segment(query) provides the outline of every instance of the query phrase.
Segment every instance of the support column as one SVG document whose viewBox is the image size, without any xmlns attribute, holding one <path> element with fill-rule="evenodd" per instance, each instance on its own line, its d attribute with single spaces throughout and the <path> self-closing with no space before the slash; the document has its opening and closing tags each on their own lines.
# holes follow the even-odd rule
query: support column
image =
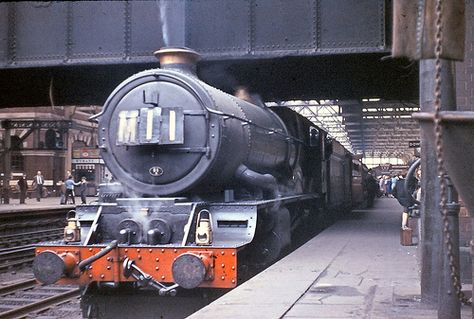
<svg viewBox="0 0 474 319">
<path fill-rule="evenodd" d="M 3 196 L 4 203 L 9 203 L 9 182 L 11 178 L 11 128 L 6 128 L 4 132 L 4 145 L 3 172 L 2 183 L 1 196 Z"/>
<path fill-rule="evenodd" d="M 443 222 L 440 210 L 440 183 L 437 171 L 436 150 L 433 127 L 430 125 L 422 126 L 421 137 L 422 144 L 421 163 L 423 177 L 421 182 L 422 194 L 421 216 L 422 220 L 422 234 L 421 249 L 422 253 L 421 276 L 421 296 L 423 301 L 439 305 L 438 312 L 439 318 L 460 318 L 460 306 L 454 293 L 454 289 L 452 285 L 451 272 L 444 259 L 448 257 L 444 248 L 443 235 Z M 429 59 L 420 61 L 420 112 L 435 112 L 435 60 Z M 442 77 L 441 111 L 456 110 L 454 62 L 442 60 Z M 453 232 L 457 224 L 450 226 Z"/>
</svg>

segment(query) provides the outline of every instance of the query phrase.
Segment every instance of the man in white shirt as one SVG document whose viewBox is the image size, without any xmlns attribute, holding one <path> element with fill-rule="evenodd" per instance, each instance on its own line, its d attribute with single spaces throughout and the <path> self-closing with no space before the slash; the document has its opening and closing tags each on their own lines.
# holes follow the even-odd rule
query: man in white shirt
<svg viewBox="0 0 474 319">
<path fill-rule="evenodd" d="M 36 176 L 34 177 L 33 182 L 33 183 L 36 187 L 37 201 L 40 201 L 42 194 L 43 187 L 44 183 L 44 178 L 41 173 L 41 171 L 38 171 Z"/>
</svg>

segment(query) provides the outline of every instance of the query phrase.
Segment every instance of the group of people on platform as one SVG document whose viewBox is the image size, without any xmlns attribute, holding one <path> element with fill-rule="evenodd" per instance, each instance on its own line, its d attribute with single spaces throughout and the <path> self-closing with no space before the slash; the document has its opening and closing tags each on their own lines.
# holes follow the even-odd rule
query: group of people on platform
<svg viewBox="0 0 474 319">
<path fill-rule="evenodd" d="M 407 222 L 409 217 L 413 215 L 419 214 L 418 208 L 415 204 L 421 200 L 421 190 L 420 186 L 421 176 L 421 169 L 418 168 L 415 175 L 410 178 L 407 182 L 407 186 L 405 187 L 406 180 L 404 174 L 391 176 L 383 175 L 377 178 L 374 176 L 372 171 L 369 172 L 366 178 L 366 184 L 368 196 L 367 201 L 367 207 L 372 207 L 375 195 L 379 197 L 384 196 L 397 199 L 397 200 L 403 208 L 402 217 L 402 229 L 408 229 Z"/>
<path fill-rule="evenodd" d="M 74 180 L 72 175 L 69 175 L 66 181 L 61 180 L 55 185 L 59 186 L 60 198 L 60 204 L 67 204 L 69 199 L 71 199 L 72 204 L 75 204 L 75 189 L 78 185 L 77 190 L 79 195 L 81 199 L 81 204 L 86 204 L 86 198 L 87 182 L 85 177 L 82 177 L 80 181 L 76 183 Z"/>
<path fill-rule="evenodd" d="M 396 175 L 391 176 L 387 175 L 383 175 L 379 177 L 379 188 L 380 196 L 391 197 L 391 198 L 395 197 L 392 194 L 393 190 L 395 187 L 398 180 L 403 178 L 402 174 L 398 176 Z"/>
<path fill-rule="evenodd" d="M 43 196 L 44 189 L 43 188 L 45 180 L 41 173 L 42 172 L 38 170 L 37 175 L 34 176 L 32 184 L 32 188 L 36 190 L 36 200 L 39 202 Z M 28 186 L 26 178 L 26 175 L 22 175 L 19 179 L 17 183 L 17 189 L 19 192 L 19 200 L 20 204 L 26 204 L 26 199 L 28 190 Z"/>
<path fill-rule="evenodd" d="M 367 207 L 372 208 L 375 196 L 380 197 L 384 196 L 392 198 L 394 197 L 392 193 L 396 185 L 399 180 L 403 179 L 402 175 L 399 176 L 395 175 L 392 176 L 384 175 L 377 177 L 375 176 L 373 171 L 370 169 L 366 177 L 365 184 L 367 191 Z"/>
<path fill-rule="evenodd" d="M 68 170 L 66 181 L 60 180 L 56 184 L 59 190 L 60 200 L 60 204 L 67 204 L 69 199 L 74 205 L 75 203 L 76 189 L 81 199 L 81 204 L 86 204 L 86 200 L 87 182 L 86 177 L 82 177 L 79 182 L 75 182 L 72 176 Z M 34 176 L 32 184 L 32 189 L 34 189 L 36 194 L 36 200 L 39 202 L 44 195 L 45 190 L 44 185 L 45 181 L 40 170 L 39 172 L 38 170 L 37 175 Z M 28 190 L 28 186 L 25 175 L 22 175 L 19 179 L 17 183 L 17 188 L 19 192 L 19 200 L 20 204 L 25 204 Z"/>
</svg>

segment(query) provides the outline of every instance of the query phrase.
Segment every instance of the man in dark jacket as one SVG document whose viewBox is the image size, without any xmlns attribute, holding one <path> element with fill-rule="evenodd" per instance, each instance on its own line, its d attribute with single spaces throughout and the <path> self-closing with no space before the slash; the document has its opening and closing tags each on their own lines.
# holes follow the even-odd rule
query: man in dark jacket
<svg viewBox="0 0 474 319">
<path fill-rule="evenodd" d="M 82 177 L 81 180 L 80 184 L 78 188 L 79 193 L 81 198 L 81 202 L 82 204 L 86 204 L 86 198 L 87 184 L 86 177 Z"/>
<path fill-rule="evenodd" d="M 21 176 L 17 183 L 19 191 L 19 194 L 20 204 L 25 204 L 25 200 L 27 195 L 27 190 L 28 186 L 24 176 Z"/>
<path fill-rule="evenodd" d="M 367 207 L 369 208 L 373 207 L 374 200 L 377 193 L 378 188 L 378 184 L 375 178 L 372 174 L 373 174 L 372 171 L 369 171 L 366 178 L 367 199 Z"/>
</svg>

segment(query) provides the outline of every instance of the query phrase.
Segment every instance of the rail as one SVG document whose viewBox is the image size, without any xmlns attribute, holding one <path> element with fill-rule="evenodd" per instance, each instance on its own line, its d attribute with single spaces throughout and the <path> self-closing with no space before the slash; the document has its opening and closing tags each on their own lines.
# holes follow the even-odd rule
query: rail
<svg viewBox="0 0 474 319">
<path fill-rule="evenodd" d="M 34 279 L 28 279 L 23 281 L 14 283 L 0 288 L 0 312 L 0 318 L 5 319 L 23 318 L 29 314 L 41 312 L 60 304 L 76 298 L 80 295 L 80 289 L 76 287 L 42 286 L 37 284 Z"/>
<path fill-rule="evenodd" d="M 35 254 L 35 245 L 27 245 L 25 246 L 10 248 L 0 249 L 0 271 L 6 270 L 26 264 L 28 264 L 32 262 L 34 258 Z"/>
</svg>

